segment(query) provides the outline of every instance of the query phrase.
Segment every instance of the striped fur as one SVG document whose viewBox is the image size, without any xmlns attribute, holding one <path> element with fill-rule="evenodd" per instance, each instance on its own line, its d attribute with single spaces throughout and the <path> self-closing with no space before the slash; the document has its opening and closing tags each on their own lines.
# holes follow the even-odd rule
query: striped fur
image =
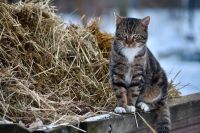
<svg viewBox="0 0 200 133">
<path fill-rule="evenodd" d="M 168 84 L 166 75 L 164 71 L 161 67 L 159 63 L 147 47 L 146 44 L 148 36 L 148 25 L 151 17 L 145 17 L 144 19 L 128 18 L 124 18 L 116 15 L 116 33 L 111 52 L 109 65 L 110 75 L 110 80 L 117 99 L 117 106 L 115 110 L 118 113 L 131 112 L 135 112 L 135 106 L 139 107 L 145 111 L 151 111 L 155 110 L 157 114 L 156 126 L 158 133 L 169 133 L 171 128 L 170 114 L 167 103 L 167 99 L 168 93 L 167 88 Z"/>
</svg>

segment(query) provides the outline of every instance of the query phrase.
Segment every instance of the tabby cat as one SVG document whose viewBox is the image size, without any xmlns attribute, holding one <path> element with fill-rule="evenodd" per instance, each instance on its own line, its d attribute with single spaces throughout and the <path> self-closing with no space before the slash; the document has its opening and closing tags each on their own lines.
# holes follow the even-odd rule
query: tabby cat
<svg viewBox="0 0 200 133">
<path fill-rule="evenodd" d="M 167 103 L 168 89 L 168 83 L 166 75 L 164 71 L 161 67 L 159 63 L 148 48 L 147 48 L 146 44 L 148 36 L 148 26 L 150 21 L 150 17 L 148 16 L 142 19 L 121 17 L 121 16 L 116 15 L 116 31 L 114 40 L 112 46 L 109 65 L 110 76 L 110 80 L 117 99 L 117 106 L 114 111 L 117 113 L 128 113 L 135 112 L 137 106 L 145 112 L 151 111 L 155 111 L 157 115 L 156 121 L 157 133 L 169 133 L 171 128 L 170 114 L 169 109 Z"/>
</svg>

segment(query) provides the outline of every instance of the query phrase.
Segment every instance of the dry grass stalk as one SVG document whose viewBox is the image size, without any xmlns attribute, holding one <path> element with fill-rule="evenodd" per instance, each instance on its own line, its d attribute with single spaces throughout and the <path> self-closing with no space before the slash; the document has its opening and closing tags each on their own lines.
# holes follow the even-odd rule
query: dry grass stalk
<svg viewBox="0 0 200 133">
<path fill-rule="evenodd" d="M 98 43 L 98 45 L 103 54 L 104 57 L 107 58 L 109 57 L 109 53 L 111 50 L 111 45 L 113 40 L 113 36 L 111 34 L 107 33 L 104 32 L 104 33 L 100 31 L 99 25 L 100 21 L 100 18 L 95 18 L 94 20 L 89 23 L 88 24 L 86 28 L 88 28 L 91 32 L 92 34 L 96 36 Z"/>
<path fill-rule="evenodd" d="M 171 79 L 168 85 L 170 86 L 168 86 L 169 90 L 168 88 L 169 98 L 177 98 L 181 96 L 181 94 L 180 89 L 184 89 L 183 88 L 188 86 L 189 84 L 182 85 L 179 81 L 179 83 L 174 83 L 176 79 L 181 72 L 182 71 L 178 71 L 174 77 L 172 78 L 174 79 Z"/>
<path fill-rule="evenodd" d="M 153 133 L 157 133 L 156 132 L 152 126 L 146 121 L 144 117 L 143 117 L 137 112 L 138 115 L 142 120 L 149 128 Z"/>
</svg>

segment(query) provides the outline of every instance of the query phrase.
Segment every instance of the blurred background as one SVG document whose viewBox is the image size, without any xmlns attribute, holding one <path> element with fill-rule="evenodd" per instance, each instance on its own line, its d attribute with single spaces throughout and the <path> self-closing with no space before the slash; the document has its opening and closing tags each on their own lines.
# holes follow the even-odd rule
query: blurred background
<svg viewBox="0 0 200 133">
<path fill-rule="evenodd" d="M 73 23 L 83 25 L 87 23 L 91 18 L 97 17 L 101 17 L 101 25 L 100 23 L 101 30 L 110 33 L 114 35 L 115 29 L 115 23 L 114 12 L 115 12 L 123 16 L 133 17 L 138 18 L 142 18 L 146 16 L 151 16 L 151 21 L 149 27 L 149 38 L 147 44 L 150 49 L 157 58 L 166 72 L 170 80 L 174 80 L 175 83 L 180 90 L 183 95 L 200 92 L 200 36 L 200 0 L 55 0 L 51 2 L 53 6 L 56 6 L 57 12 L 67 24 Z M 7 0 L 8 2 L 12 3 L 18 0 Z"/>
</svg>

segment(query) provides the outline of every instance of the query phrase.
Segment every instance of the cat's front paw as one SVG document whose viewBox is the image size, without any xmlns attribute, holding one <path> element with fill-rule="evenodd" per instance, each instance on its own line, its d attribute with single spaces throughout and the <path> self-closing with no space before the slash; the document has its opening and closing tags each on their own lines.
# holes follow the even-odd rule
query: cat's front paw
<svg viewBox="0 0 200 133">
<path fill-rule="evenodd" d="M 145 103 L 144 102 L 140 102 L 136 105 L 139 107 L 145 112 L 151 111 L 150 110 L 149 106 Z"/>
<path fill-rule="evenodd" d="M 132 113 L 136 111 L 136 110 L 135 106 L 128 106 L 127 105 L 126 110 L 128 113 Z"/>
<path fill-rule="evenodd" d="M 121 107 L 116 107 L 114 110 L 115 113 L 126 113 L 126 112 L 125 108 Z"/>
</svg>

